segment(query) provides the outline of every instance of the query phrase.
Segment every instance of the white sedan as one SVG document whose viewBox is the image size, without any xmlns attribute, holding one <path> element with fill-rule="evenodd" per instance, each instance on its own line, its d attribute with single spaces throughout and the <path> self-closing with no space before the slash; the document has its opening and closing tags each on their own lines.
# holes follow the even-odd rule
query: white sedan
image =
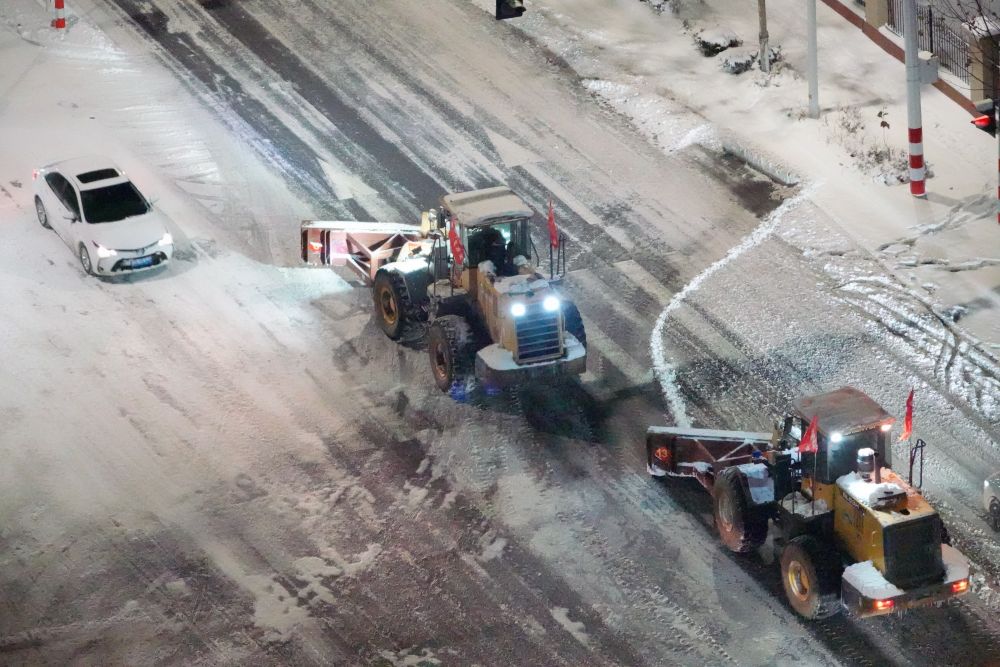
<svg viewBox="0 0 1000 667">
<path fill-rule="evenodd" d="M 35 170 L 33 174 L 35 196 L 34 201 L 38 219 L 43 227 L 54 230 L 76 254 L 85 272 L 92 275 L 109 276 L 151 269 L 165 264 L 170 260 L 173 250 L 173 239 L 167 228 L 165 216 L 153 207 L 119 168 L 106 158 L 84 157 L 54 163 Z"/>
</svg>

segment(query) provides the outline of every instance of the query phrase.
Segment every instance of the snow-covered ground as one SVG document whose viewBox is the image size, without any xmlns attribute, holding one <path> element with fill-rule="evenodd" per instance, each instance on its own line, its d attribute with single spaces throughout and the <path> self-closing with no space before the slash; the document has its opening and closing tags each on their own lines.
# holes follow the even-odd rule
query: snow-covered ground
<svg viewBox="0 0 1000 667">
<path fill-rule="evenodd" d="M 144 532 L 158 537 L 182 526 L 196 541 L 177 550 L 204 553 L 251 602 L 254 640 L 280 642 L 296 631 L 318 652 L 320 628 L 309 613 L 337 604 L 328 582 L 359 581 L 390 548 L 386 534 L 407 530 L 378 514 L 380 502 L 346 462 L 313 478 L 328 449 L 356 454 L 365 447 L 346 421 L 352 409 L 391 412 L 394 393 L 357 391 L 368 368 L 330 358 L 329 350 L 351 348 L 370 319 L 335 273 L 296 267 L 297 221 L 317 215 L 225 118 L 167 69 L 146 42 L 132 39 L 100 2 L 72 3 L 65 34 L 48 28 L 49 12 L 42 0 L 12 0 L 0 8 L 0 272 L 0 350 L 0 566 L 17 570 L 59 601 L 58 570 L 89 572 L 83 547 L 92 533 L 113 534 L 123 553 Z M 903 67 L 820 3 L 821 119 L 806 119 L 804 19 L 795 0 L 769 0 L 771 44 L 783 53 L 772 74 L 729 74 L 694 47 L 696 31 L 732 32 L 752 47 L 756 33 L 755 2 L 670 0 L 680 16 L 634 0 L 532 0 L 525 16 L 504 26 L 532 36 L 578 77 L 580 90 L 631 123 L 668 157 L 699 145 L 744 155 L 795 187 L 759 228 L 700 268 L 651 315 L 650 352 L 673 420 L 700 422 L 705 408 L 687 403 L 691 386 L 713 395 L 725 415 L 727 387 L 698 387 L 697 367 L 675 353 L 679 325 L 698 330 L 709 311 L 741 332 L 740 351 L 759 365 L 757 379 L 791 391 L 777 373 L 790 364 L 804 388 L 856 383 L 898 415 L 908 386 L 917 387 L 916 433 L 930 442 L 927 487 L 981 572 L 995 578 L 1000 546 L 985 529 L 977 505 L 981 479 L 1000 463 L 997 446 L 1000 253 L 994 206 L 996 144 L 968 125 L 968 115 L 931 88 L 924 88 L 925 153 L 934 171 L 927 200 L 914 200 L 875 159 L 906 147 Z M 510 440 L 532 441 L 529 427 L 511 418 L 483 424 L 461 411 L 455 429 L 435 434 L 436 413 L 414 415 L 438 462 L 418 461 L 425 485 L 407 483 L 394 501 L 411 516 L 436 516 L 454 505 L 459 492 L 437 493 L 445 477 L 464 483 L 463 491 L 490 493 L 506 527 L 568 570 L 591 573 L 581 583 L 610 627 L 620 629 L 647 611 L 628 608 L 630 594 L 669 628 L 684 627 L 677 649 L 734 663 L 711 623 L 690 615 L 695 602 L 667 586 L 635 591 L 649 575 L 624 556 L 607 572 L 575 532 L 587 506 L 599 506 L 602 494 L 631 503 L 630 517 L 654 518 L 662 507 L 646 504 L 641 467 L 624 480 L 598 469 L 601 458 L 578 461 L 590 476 L 567 488 L 545 490 L 532 467 L 511 459 Z M 174 221 L 177 258 L 168 270 L 115 283 L 86 280 L 69 250 L 34 221 L 29 182 L 32 167 L 70 155 L 108 152 Z M 147 615 L 142 590 L 191 604 L 190 626 L 205 620 L 186 577 L 159 561 L 170 546 L 154 541 L 150 557 L 120 566 L 141 578 L 133 600 L 89 630 L 101 634 Z M 522 621 L 533 639 L 562 628 L 583 650 L 605 641 L 568 601 Z M 475 579 L 516 549 L 492 529 L 457 551 Z M 679 569 L 724 582 L 741 581 L 708 542 L 675 554 Z M 372 212 L 394 209 L 332 159 L 326 174 L 334 191 L 366 201 Z M 636 525 L 612 515 L 581 539 L 596 551 L 632 538 Z M 444 663 L 427 650 L 396 646 L 382 655 L 393 664 Z M 784 613 L 766 590 L 754 588 L 745 598 L 770 620 Z M 477 427 L 493 440 L 486 457 L 467 449 L 463 434 Z M 319 550 L 286 543 L 285 523 L 306 529 Z M 988 610 L 1000 610 L 1000 598 L 981 574 L 975 586 Z M 35 621 L 47 642 L 67 629 L 42 612 Z M 217 662 L 245 658 L 235 646 L 213 646 Z M 358 536 L 338 512 L 379 527 Z M 391 455 L 365 452 L 365 465 L 393 466 Z M 450 165 L 459 178 L 480 168 L 471 158 Z M 690 532 L 694 520 L 678 514 L 670 524 Z M 786 633 L 804 645 L 811 635 L 797 626 Z M 700 208 L 694 201 L 677 203 L 681 218 Z M 611 347 L 615 342 L 595 329 L 592 344 Z M 2 638 L 1 647 L 32 640 L 29 634 Z M 817 662 L 832 660 L 824 645 L 811 648 Z M 701 426 L 766 428 L 764 423 Z M 472 0 L 471 5 L 491 12 L 492 2 Z M 263 551 L 234 547 L 245 539 Z M 178 378 L 177 368 L 200 373 Z M 757 636 L 750 622 L 739 631 Z"/>
</svg>

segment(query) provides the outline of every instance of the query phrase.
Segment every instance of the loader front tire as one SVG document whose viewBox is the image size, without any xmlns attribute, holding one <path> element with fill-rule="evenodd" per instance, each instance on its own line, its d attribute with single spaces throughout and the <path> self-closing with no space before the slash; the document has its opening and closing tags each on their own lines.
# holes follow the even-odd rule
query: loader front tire
<svg viewBox="0 0 1000 667">
<path fill-rule="evenodd" d="M 736 553 L 747 553 L 761 546 L 766 539 L 768 526 L 766 514 L 761 509 L 752 505 L 746 486 L 739 469 L 734 466 L 722 470 L 716 477 L 713 487 L 713 510 L 715 522 L 721 540 L 727 548 Z"/>
<path fill-rule="evenodd" d="M 433 320 L 428 333 L 428 349 L 433 377 L 436 385 L 443 391 L 448 391 L 457 384 L 464 384 L 472 374 L 473 346 L 474 337 L 471 328 L 463 317 L 456 315 L 445 315 Z"/>
<path fill-rule="evenodd" d="M 809 620 L 827 618 L 840 612 L 840 580 L 841 570 L 834 555 L 836 551 L 830 545 L 824 546 L 816 537 L 801 535 L 792 539 L 783 549 L 780 560 L 783 585 L 789 603 L 798 614 Z"/>
<path fill-rule="evenodd" d="M 387 271 L 377 273 L 373 287 L 374 312 L 376 320 L 379 326 L 390 339 L 397 340 L 402 336 L 407 319 L 407 313 L 409 309 L 409 301 L 406 289 L 402 277 L 395 273 Z"/>
<path fill-rule="evenodd" d="M 565 330 L 572 335 L 586 348 L 587 345 L 586 334 L 583 321 L 577 306 L 573 303 L 568 303 L 564 305 L 563 313 Z"/>
</svg>

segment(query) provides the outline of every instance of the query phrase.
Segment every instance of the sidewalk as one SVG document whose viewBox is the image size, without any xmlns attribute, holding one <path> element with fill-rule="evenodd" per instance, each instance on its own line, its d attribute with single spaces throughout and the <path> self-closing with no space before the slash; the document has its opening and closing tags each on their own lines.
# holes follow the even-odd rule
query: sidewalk
<svg viewBox="0 0 1000 667">
<path fill-rule="evenodd" d="M 906 174 L 907 126 L 905 66 L 891 54 L 899 46 L 875 30 L 876 42 L 844 14 L 857 17 L 837 0 L 825 0 L 817 5 L 820 119 L 807 119 L 806 20 L 803 5 L 795 0 L 770 0 L 767 4 L 770 45 L 781 47 L 782 61 L 770 79 L 757 69 L 737 77 L 721 72 L 716 61 L 705 57 L 693 73 L 672 71 L 658 82 L 670 90 L 689 90 L 688 103 L 724 130 L 725 141 L 743 142 L 804 182 L 820 184 L 811 198 L 849 236 L 880 260 L 904 284 L 925 295 L 939 313 L 952 319 L 987 350 L 1000 351 L 1000 227 L 997 223 L 997 140 L 971 126 L 967 105 L 956 103 L 956 92 L 946 83 L 922 87 L 922 119 L 925 157 L 930 168 L 925 200 L 910 196 L 908 183 L 895 181 L 896 174 Z M 756 50 L 758 4 L 709 0 L 714 13 L 692 22 L 692 29 L 719 27 L 731 29 L 744 40 L 743 48 Z M 880 165 L 869 163 L 874 150 L 894 150 L 893 158 Z M 726 91 L 717 100 L 708 100 L 706 90 Z"/>
<path fill-rule="evenodd" d="M 996 140 L 970 126 L 966 112 L 975 111 L 970 101 L 943 80 L 922 88 L 922 114 L 925 131 L 925 153 L 934 175 L 928 179 L 926 201 L 910 196 L 906 185 L 845 190 L 836 188 L 817 198 L 851 235 L 873 254 L 882 257 L 898 278 L 915 289 L 923 289 L 970 334 L 990 349 L 1000 350 L 1000 226 L 996 220 L 996 174 L 989 169 L 996 163 Z M 901 48 L 880 32 L 872 30 L 838 0 L 822 0 L 829 8 L 863 31 L 842 36 L 851 41 L 850 51 L 864 56 L 867 61 L 883 66 L 888 54 L 899 63 L 891 73 L 900 79 L 905 77 Z M 872 215 L 863 219 L 853 217 L 845 203 L 852 196 L 865 198 Z M 906 115 L 905 96 L 893 100 L 902 113 L 895 115 L 896 127 L 904 127 Z M 886 53 L 872 53 L 861 45 L 868 39 Z"/>
</svg>

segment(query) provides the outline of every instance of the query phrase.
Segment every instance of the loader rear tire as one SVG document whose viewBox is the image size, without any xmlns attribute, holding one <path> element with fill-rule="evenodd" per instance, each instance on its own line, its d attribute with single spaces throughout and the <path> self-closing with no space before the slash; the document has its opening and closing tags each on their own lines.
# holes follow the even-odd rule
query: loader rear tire
<svg viewBox="0 0 1000 667">
<path fill-rule="evenodd" d="M 941 523 L 941 543 L 947 545 L 951 546 L 951 540 L 950 533 L 947 527 L 942 520 Z"/>
<path fill-rule="evenodd" d="M 713 510 L 716 527 L 725 546 L 735 553 L 747 553 L 760 547 L 766 539 L 768 527 L 767 517 L 763 510 L 752 505 L 745 482 L 738 468 L 730 467 L 724 469 L 716 476 L 713 487 Z"/>
<path fill-rule="evenodd" d="M 587 342 L 585 328 L 579 311 L 576 305 L 572 303 L 568 303 L 564 305 L 563 313 L 564 317 L 564 325 L 567 332 L 571 334 L 586 348 Z"/>
<path fill-rule="evenodd" d="M 474 337 L 471 328 L 465 319 L 456 315 L 445 315 L 434 320 L 430 327 L 428 335 L 428 349 L 433 377 L 438 388 L 447 392 L 457 384 L 464 384 L 472 374 L 473 349 Z"/>
<path fill-rule="evenodd" d="M 842 571 L 835 555 L 837 550 L 831 545 L 824 545 L 817 538 L 807 535 L 801 535 L 794 538 L 785 546 L 780 558 L 783 586 L 789 603 L 798 614 L 809 620 L 828 618 L 840 612 L 842 608 L 840 601 L 840 579 Z"/>
<path fill-rule="evenodd" d="M 402 277 L 395 273 L 387 271 L 377 273 L 373 287 L 374 313 L 379 326 L 390 339 L 397 340 L 402 336 L 407 320 L 407 314 L 409 310 L 409 299 Z"/>
</svg>

